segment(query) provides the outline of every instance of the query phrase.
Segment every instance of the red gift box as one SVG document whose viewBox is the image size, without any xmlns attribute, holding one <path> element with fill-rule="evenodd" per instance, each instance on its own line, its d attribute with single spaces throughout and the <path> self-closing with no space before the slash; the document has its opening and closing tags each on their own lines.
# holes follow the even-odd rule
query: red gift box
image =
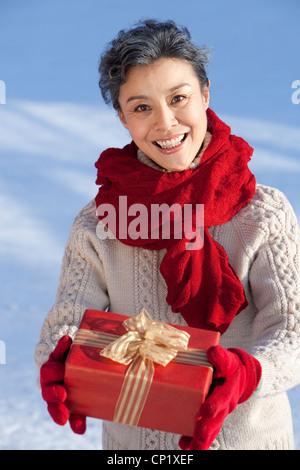
<svg viewBox="0 0 300 470">
<path fill-rule="evenodd" d="M 140 377 L 137 369 L 132 372 L 136 381 L 124 389 L 124 385 L 132 380 L 126 375 L 130 366 L 116 362 L 100 355 L 103 348 L 117 338 L 123 337 L 128 332 L 122 323 L 126 320 L 134 318 L 113 313 L 93 310 L 86 310 L 66 362 L 65 383 L 68 393 L 67 405 L 71 412 L 110 421 L 116 421 L 188 436 L 192 436 L 198 411 L 208 392 L 212 378 L 212 368 L 206 358 L 205 350 L 219 342 L 219 333 L 211 331 L 176 325 L 171 326 L 190 335 L 187 352 L 179 352 L 173 360 L 166 366 L 154 364 L 153 375 L 145 385 Z M 130 418 L 131 408 L 139 408 L 137 412 L 138 418 Z M 123 414 L 120 419 L 120 402 L 122 402 Z M 148 392 L 144 392 L 144 384 Z"/>
</svg>

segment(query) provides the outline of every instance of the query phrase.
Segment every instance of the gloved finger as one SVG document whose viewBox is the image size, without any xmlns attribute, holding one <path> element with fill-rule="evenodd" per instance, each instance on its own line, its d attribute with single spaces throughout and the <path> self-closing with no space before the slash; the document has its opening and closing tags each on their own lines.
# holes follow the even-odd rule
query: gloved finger
<svg viewBox="0 0 300 470">
<path fill-rule="evenodd" d="M 68 420 L 70 416 L 69 410 L 68 409 L 64 404 L 48 403 L 48 404 L 47 408 L 50 415 L 55 423 L 64 426 Z"/>
<path fill-rule="evenodd" d="M 227 414 L 226 410 L 222 410 L 218 415 L 213 418 L 209 419 L 203 418 L 198 421 L 196 425 L 193 438 L 197 442 L 198 450 L 208 450 L 211 445 L 220 431 Z M 197 450 L 196 448 L 190 450 Z"/>
<path fill-rule="evenodd" d="M 189 447 L 186 449 L 184 450 L 192 450 L 190 451 L 197 450 L 208 450 L 210 446 L 204 445 L 203 443 L 199 442 L 194 438 L 190 438 Z"/>
<path fill-rule="evenodd" d="M 219 346 L 213 346 L 209 348 L 206 352 L 207 357 L 209 361 L 215 368 L 214 378 L 217 378 L 228 375 L 228 373 L 233 373 L 237 366 L 237 356 L 224 348 L 218 345 Z"/>
<path fill-rule="evenodd" d="M 86 430 L 86 418 L 84 415 L 78 414 L 74 414 L 72 413 L 69 418 L 70 426 L 74 433 L 80 434 L 84 434 Z"/>
<path fill-rule="evenodd" d="M 197 441 L 194 437 L 182 436 L 181 437 L 179 441 L 179 446 L 184 450 L 208 450 L 211 444 L 205 442 L 199 441 Z"/>
<path fill-rule="evenodd" d="M 189 436 L 181 436 L 179 440 L 179 447 L 183 450 L 191 450 L 191 446 L 193 438 Z"/>
<path fill-rule="evenodd" d="M 201 406 L 199 412 L 197 416 L 198 419 L 211 419 L 213 418 L 223 411 L 227 411 L 231 401 L 231 392 L 234 385 L 230 379 L 226 379 L 226 381 L 220 385 L 216 385 L 213 389 L 210 394 Z"/>
<path fill-rule="evenodd" d="M 62 336 L 64 337 L 61 337 L 56 346 L 56 347 L 49 357 L 50 360 L 61 362 L 64 362 L 66 358 L 66 355 L 72 343 L 72 340 L 70 336 L 66 335 Z"/>
<path fill-rule="evenodd" d="M 65 367 L 63 363 L 48 360 L 48 361 L 41 366 L 40 373 L 40 381 L 42 386 L 45 384 L 55 382 L 62 382 L 64 379 Z"/>
<path fill-rule="evenodd" d="M 63 403 L 66 401 L 67 397 L 67 392 L 64 386 L 60 384 L 56 383 L 51 383 L 43 386 L 42 391 L 42 396 L 44 400 L 48 403 Z"/>
</svg>

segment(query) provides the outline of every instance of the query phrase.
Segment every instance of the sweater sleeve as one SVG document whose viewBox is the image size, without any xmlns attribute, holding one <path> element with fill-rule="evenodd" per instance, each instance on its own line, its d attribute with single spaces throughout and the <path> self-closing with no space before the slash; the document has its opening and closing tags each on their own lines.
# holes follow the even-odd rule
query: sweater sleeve
<svg viewBox="0 0 300 470">
<path fill-rule="evenodd" d="M 105 275 L 99 253 L 99 240 L 96 234 L 96 220 L 94 203 L 92 201 L 76 218 L 71 229 L 69 240 L 65 249 L 55 303 L 46 317 L 42 326 L 39 342 L 35 351 L 35 361 L 39 369 L 47 359 L 61 337 L 66 334 L 73 338 L 77 330 L 85 310 L 89 308 L 104 310 L 110 305 L 106 287 Z"/>
<path fill-rule="evenodd" d="M 254 344 L 250 352 L 260 361 L 262 368 L 262 379 L 261 388 L 257 396 L 263 396 L 287 390 L 300 383 L 300 242 L 299 230 L 296 217 L 289 203 L 283 194 L 276 190 L 272 190 L 264 200 L 257 204 L 258 209 L 264 209 L 264 217 L 261 221 L 259 228 L 265 232 L 263 240 L 252 264 L 249 279 L 254 301 L 258 311 L 254 321 L 253 330 Z"/>
</svg>

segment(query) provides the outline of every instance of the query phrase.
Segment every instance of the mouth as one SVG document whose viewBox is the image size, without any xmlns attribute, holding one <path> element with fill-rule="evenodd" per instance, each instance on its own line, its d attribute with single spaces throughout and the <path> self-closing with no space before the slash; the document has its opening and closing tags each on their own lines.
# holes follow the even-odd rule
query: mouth
<svg viewBox="0 0 300 470">
<path fill-rule="evenodd" d="M 181 144 L 183 143 L 187 136 L 186 132 L 185 134 L 180 135 L 175 138 L 155 141 L 153 143 L 158 147 L 162 149 L 172 149 L 177 147 Z"/>
</svg>

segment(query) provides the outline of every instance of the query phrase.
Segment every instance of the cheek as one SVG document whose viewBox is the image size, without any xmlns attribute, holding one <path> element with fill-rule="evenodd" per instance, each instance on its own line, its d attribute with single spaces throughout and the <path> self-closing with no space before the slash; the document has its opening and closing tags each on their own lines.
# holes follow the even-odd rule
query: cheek
<svg viewBox="0 0 300 470">
<path fill-rule="evenodd" d="M 149 131 L 148 127 L 146 123 L 139 120 L 130 120 L 128 123 L 128 130 L 130 133 L 133 140 L 142 140 L 146 139 L 147 136 Z"/>
<path fill-rule="evenodd" d="M 192 128 L 195 127 L 193 128 L 201 127 L 206 125 L 206 112 L 204 108 L 203 109 L 203 105 L 202 101 L 198 100 L 197 101 L 197 102 L 185 108 L 180 114 L 180 119 L 182 123 L 184 123 Z"/>
<path fill-rule="evenodd" d="M 198 134 L 202 134 L 206 132 L 207 128 L 207 120 L 206 111 L 203 109 L 196 111 L 191 116 L 191 122 L 193 122 L 193 126 L 195 130 Z"/>
</svg>

